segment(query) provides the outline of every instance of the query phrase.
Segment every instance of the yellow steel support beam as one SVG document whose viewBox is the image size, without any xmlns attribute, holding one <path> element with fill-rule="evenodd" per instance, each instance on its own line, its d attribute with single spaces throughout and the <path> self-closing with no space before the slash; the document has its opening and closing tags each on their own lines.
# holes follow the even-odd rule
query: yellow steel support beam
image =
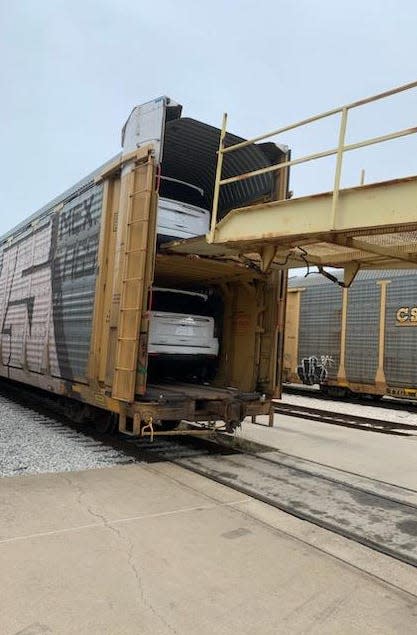
<svg viewBox="0 0 417 635">
<path fill-rule="evenodd" d="M 171 245 L 177 253 L 189 253 L 224 258 L 256 253 L 260 255 L 261 269 L 265 271 L 272 265 L 284 267 L 313 264 L 345 266 L 345 279 L 352 280 L 358 267 L 363 263 L 368 267 L 381 267 L 392 264 L 404 267 L 417 264 L 417 176 L 363 186 L 363 172 L 360 186 L 340 190 L 344 153 L 416 134 L 417 130 L 415 126 L 346 144 L 348 115 L 351 110 L 417 88 L 417 81 L 409 83 L 328 111 L 224 148 L 224 139 L 226 132 L 226 115 L 223 120 L 219 146 L 210 232 L 206 241 L 198 240 L 191 245 Z M 316 160 L 331 156 L 336 156 L 333 191 L 325 193 L 255 205 L 230 211 L 217 223 L 220 190 L 222 186 L 234 184 Z M 317 152 L 222 179 L 223 156 L 279 134 L 302 127 L 340 113 L 340 125 L 337 145 Z M 404 232 L 413 232 L 410 248 L 404 249 Z M 397 234 L 388 243 L 375 237 L 388 233 Z M 285 259 L 280 261 L 280 256 L 286 252 Z"/>
<path fill-rule="evenodd" d="M 257 205 L 233 210 L 217 224 L 214 236 L 214 243 L 236 247 L 240 244 L 246 251 L 253 248 L 257 250 L 266 245 L 275 245 L 281 247 L 289 244 L 324 241 L 328 240 L 333 241 L 339 237 L 404 231 L 417 229 L 417 176 L 397 180 L 340 190 L 337 213 L 333 224 L 333 211 L 332 206 L 333 192 Z"/>
</svg>

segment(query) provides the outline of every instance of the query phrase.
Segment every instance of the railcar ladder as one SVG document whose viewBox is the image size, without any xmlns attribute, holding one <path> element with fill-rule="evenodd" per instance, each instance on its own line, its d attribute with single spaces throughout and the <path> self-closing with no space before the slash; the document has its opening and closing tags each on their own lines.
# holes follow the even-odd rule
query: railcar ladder
<svg viewBox="0 0 417 635">
<path fill-rule="evenodd" d="M 113 398 L 130 403 L 134 400 L 138 360 L 139 342 L 142 318 L 146 296 L 147 264 L 150 259 L 149 251 L 153 251 L 154 237 L 150 235 L 153 223 L 151 223 L 153 176 L 153 163 L 150 157 L 148 161 L 137 166 L 129 175 L 127 223 L 124 253 L 122 259 L 122 274 L 115 367 L 112 394 Z"/>
</svg>

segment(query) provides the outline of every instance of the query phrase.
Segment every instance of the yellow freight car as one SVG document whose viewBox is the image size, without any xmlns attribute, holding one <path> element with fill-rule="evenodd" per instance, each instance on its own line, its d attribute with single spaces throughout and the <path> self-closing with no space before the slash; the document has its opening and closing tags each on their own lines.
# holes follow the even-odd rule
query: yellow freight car
<svg viewBox="0 0 417 635">
<path fill-rule="evenodd" d="M 360 272 L 349 289 L 344 289 L 318 274 L 306 277 L 290 277 L 288 284 L 283 372 L 284 381 L 320 386 L 322 391 L 338 396 L 354 393 L 372 395 L 375 399 L 385 395 L 417 399 L 417 269 L 399 270 L 367 271 Z"/>
<path fill-rule="evenodd" d="M 270 413 L 270 399 L 277 391 L 277 346 L 279 313 L 283 308 L 286 274 L 275 269 L 264 274 L 256 258 L 187 256 L 174 254 L 169 243 L 158 240 L 158 213 L 172 212 L 172 199 L 162 212 L 157 200 L 164 183 L 168 202 L 172 182 L 201 193 L 200 210 L 211 210 L 219 130 L 198 121 L 181 117 L 181 106 L 165 97 L 134 108 L 122 132 L 122 152 L 8 233 L 0 240 L 0 300 L 1 322 L 0 376 L 32 385 L 65 397 L 75 418 L 95 417 L 106 426 L 112 416 L 123 431 L 134 435 L 176 425 L 181 420 L 210 423 L 220 419 L 232 430 L 245 416 Z M 208 382 L 175 368 L 150 376 L 149 335 L 153 320 L 152 297 L 154 288 L 186 291 L 217 298 L 217 358 Z M 285 183 L 268 174 L 254 178 L 249 185 L 236 184 L 224 189 L 220 203 L 220 215 L 239 205 L 282 198 Z M 224 162 L 225 175 L 234 175 L 239 168 L 258 169 L 285 159 L 285 150 L 273 144 L 250 145 L 235 159 Z M 194 326 L 180 325 L 174 334 L 190 336 Z M 187 235 L 187 220 L 176 225 Z M 228 134 L 228 143 L 240 142 L 241 138 Z M 181 211 L 176 208 L 171 227 Z"/>
</svg>

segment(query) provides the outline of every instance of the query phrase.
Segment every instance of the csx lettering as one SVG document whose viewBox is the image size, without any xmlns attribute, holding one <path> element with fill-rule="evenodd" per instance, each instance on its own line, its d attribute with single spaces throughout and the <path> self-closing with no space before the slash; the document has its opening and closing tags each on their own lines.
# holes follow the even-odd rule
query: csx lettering
<svg viewBox="0 0 417 635">
<path fill-rule="evenodd" d="M 410 323 L 417 324 L 417 306 L 411 307 L 401 307 L 397 310 L 396 315 L 396 319 L 397 323 L 401 324 Z"/>
</svg>

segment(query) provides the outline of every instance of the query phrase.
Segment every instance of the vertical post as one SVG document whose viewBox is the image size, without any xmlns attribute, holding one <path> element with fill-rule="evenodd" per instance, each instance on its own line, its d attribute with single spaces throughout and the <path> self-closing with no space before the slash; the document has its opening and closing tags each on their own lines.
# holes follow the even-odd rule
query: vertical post
<svg viewBox="0 0 417 635">
<path fill-rule="evenodd" d="M 210 231 L 206 238 L 208 243 L 213 243 L 214 241 L 215 228 L 217 223 L 220 183 L 222 173 L 224 140 L 226 135 L 227 113 L 224 113 L 220 135 L 218 152 L 214 191 L 213 196 L 213 205 L 212 210 Z"/>
<path fill-rule="evenodd" d="M 336 156 L 336 163 L 334 184 L 332 204 L 332 228 L 335 228 L 337 208 L 339 195 L 344 148 L 346 131 L 348 110 L 347 107 L 343 107 L 341 117 L 339 132 L 338 150 Z"/>
<path fill-rule="evenodd" d="M 386 312 L 387 290 L 388 284 L 390 284 L 390 280 L 381 280 L 376 283 L 381 287 L 380 307 L 379 328 L 378 358 L 378 366 L 375 378 L 375 387 L 385 392 L 386 388 L 386 381 L 384 368 L 385 346 L 385 332 Z"/>
<path fill-rule="evenodd" d="M 337 375 L 337 381 L 346 387 L 347 381 L 345 364 L 346 354 L 346 345 L 347 323 L 347 315 L 348 293 L 348 288 L 343 288 L 342 305 L 341 326 L 340 349 L 340 356 L 339 367 Z"/>
</svg>

